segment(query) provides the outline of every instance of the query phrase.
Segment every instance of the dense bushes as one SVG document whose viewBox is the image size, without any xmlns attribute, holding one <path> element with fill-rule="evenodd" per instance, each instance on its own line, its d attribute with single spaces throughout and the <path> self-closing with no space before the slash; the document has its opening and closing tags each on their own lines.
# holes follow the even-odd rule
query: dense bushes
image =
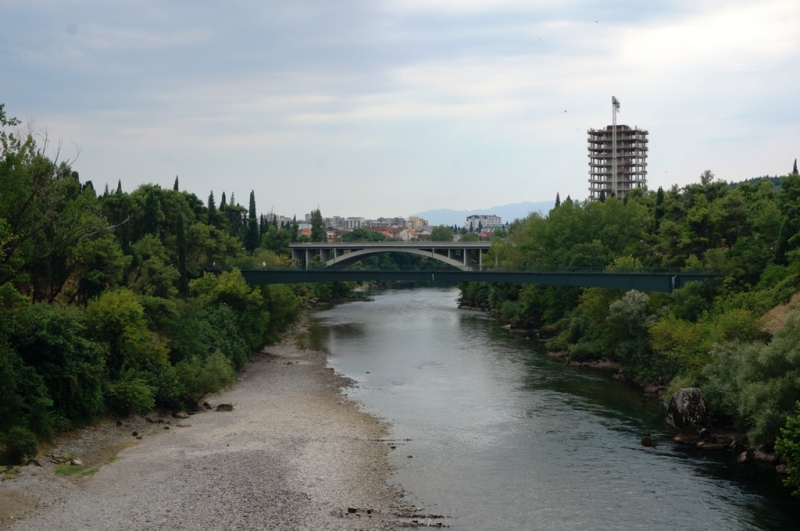
<svg viewBox="0 0 800 531">
<path fill-rule="evenodd" d="M 101 196 L 67 164 L 50 161 L 32 135 L 17 134 L 18 120 L 7 118 L 0 103 L 0 261 L 0 452 L 7 461 L 17 461 L 35 452 L 35 444 L 61 430 L 79 426 L 108 412 L 121 415 L 147 412 L 155 406 L 174 408 L 192 407 L 203 395 L 230 385 L 253 351 L 278 338 L 297 316 L 308 295 L 304 287 L 274 286 L 251 289 L 237 270 L 215 276 L 202 271 L 239 264 L 251 268 L 264 262 L 280 268 L 290 265 L 286 245 L 298 227 L 268 227 L 264 217 L 258 226 L 253 193 L 249 210 L 224 198 L 217 210 L 212 193 L 207 205 L 191 193 L 150 185 L 142 185 L 131 193 L 105 190 Z"/>
</svg>

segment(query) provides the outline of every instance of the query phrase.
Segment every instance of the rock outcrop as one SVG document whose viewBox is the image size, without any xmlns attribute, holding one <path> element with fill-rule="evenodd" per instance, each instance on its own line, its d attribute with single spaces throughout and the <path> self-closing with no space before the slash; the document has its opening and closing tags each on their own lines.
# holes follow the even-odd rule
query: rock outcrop
<svg viewBox="0 0 800 531">
<path fill-rule="evenodd" d="M 674 394 L 671 399 L 668 407 L 667 418 L 668 423 L 673 427 L 679 430 L 699 430 L 706 426 L 707 416 L 707 409 L 700 389 L 696 388 L 683 388 Z"/>
</svg>

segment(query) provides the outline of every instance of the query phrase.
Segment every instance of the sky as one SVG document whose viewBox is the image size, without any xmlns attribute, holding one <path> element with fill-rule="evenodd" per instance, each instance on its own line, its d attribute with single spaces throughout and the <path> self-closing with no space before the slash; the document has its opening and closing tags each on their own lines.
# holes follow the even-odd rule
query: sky
<svg viewBox="0 0 800 531">
<path fill-rule="evenodd" d="M 727 182 L 788 173 L 800 152 L 800 3 L 796 0 L 723 1 L 439 0 L 202 1 L 136 0 L 0 0 L 0 97 L 7 114 L 34 124 L 39 135 L 48 137 L 49 153 L 67 161 L 99 190 L 120 183 L 127 192 L 146 182 L 171 188 L 177 175 L 181 186 L 205 200 L 212 190 L 218 203 L 223 191 L 244 205 L 253 189 L 259 211 L 299 217 L 319 206 L 324 216 L 405 216 L 435 208 L 476 209 L 511 203 L 588 197 L 587 130 L 611 124 L 611 96 L 622 102 L 617 122 L 649 130 L 648 186 L 652 189 L 695 183 L 706 168 Z"/>
</svg>

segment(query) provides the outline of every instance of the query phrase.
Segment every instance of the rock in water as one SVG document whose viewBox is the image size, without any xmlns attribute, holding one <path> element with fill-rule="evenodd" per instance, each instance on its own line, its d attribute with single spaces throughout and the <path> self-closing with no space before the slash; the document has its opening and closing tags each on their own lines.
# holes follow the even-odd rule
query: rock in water
<svg viewBox="0 0 800 531">
<path fill-rule="evenodd" d="M 707 411 L 705 403 L 702 396 L 701 390 L 697 388 L 682 388 L 673 395 L 670 401 L 667 414 L 667 422 L 673 427 L 679 430 L 692 429 L 700 429 L 706 425 Z"/>
<path fill-rule="evenodd" d="M 653 441 L 649 432 L 645 432 L 642 436 L 640 440 L 640 444 L 643 446 L 648 447 L 653 447 L 655 446 L 655 442 Z"/>
</svg>

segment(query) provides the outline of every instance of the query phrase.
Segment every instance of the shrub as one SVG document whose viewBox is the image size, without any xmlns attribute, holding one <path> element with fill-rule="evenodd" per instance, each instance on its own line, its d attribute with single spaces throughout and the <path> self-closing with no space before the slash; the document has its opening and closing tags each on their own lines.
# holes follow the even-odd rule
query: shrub
<svg viewBox="0 0 800 531">
<path fill-rule="evenodd" d="M 224 272 L 217 276 L 206 272 L 202 277 L 191 282 L 191 289 L 205 305 L 211 306 L 227 305 L 236 312 L 240 333 L 251 350 L 256 350 L 262 347 L 267 339 L 270 316 L 260 291 L 247 285 L 239 270 L 234 269 L 230 272 Z"/>
<path fill-rule="evenodd" d="M 112 378 L 118 378 L 120 374 L 131 369 L 140 370 L 149 365 L 161 365 L 167 363 L 168 350 L 165 344 L 147 328 L 144 309 L 132 292 L 126 289 L 105 291 L 99 298 L 92 301 L 88 306 L 86 312 L 88 331 L 96 341 L 105 344 L 108 348 L 107 364 L 110 370 Z"/>
<path fill-rule="evenodd" d="M 109 407 L 112 411 L 122 415 L 143 414 L 151 410 L 155 405 L 156 390 L 151 386 L 140 372 L 133 370 L 127 370 L 122 374 L 120 379 L 107 383 L 106 396 Z"/>
<path fill-rule="evenodd" d="M 517 317 L 517 306 L 516 302 L 508 300 L 504 300 L 500 308 L 500 315 L 503 320 L 509 322 L 515 320 Z"/>
<path fill-rule="evenodd" d="M 235 373 L 228 359 L 220 351 L 216 351 L 204 360 L 195 356 L 181 361 L 174 367 L 185 389 L 185 399 L 187 403 L 196 404 L 205 394 L 216 392 L 232 385 L 235 379 Z"/>
<path fill-rule="evenodd" d="M 1 438 L 5 446 L 4 459 L 7 464 L 14 465 L 22 464 L 25 457 L 31 457 L 36 455 L 38 450 L 36 436 L 29 430 L 19 426 L 14 426 Z"/>
<path fill-rule="evenodd" d="M 786 420 L 786 426 L 780 430 L 781 434 L 776 441 L 775 450 L 786 458 L 787 462 L 787 471 L 788 477 L 784 480 L 784 484 L 789 487 L 794 488 L 793 495 L 800 496 L 800 400 L 795 404 L 795 415 L 789 416 Z"/>
<path fill-rule="evenodd" d="M 56 414 L 72 422 L 90 419 L 104 412 L 102 385 L 106 351 L 102 346 L 83 337 L 85 330 L 83 315 L 77 309 L 50 304 L 35 304 L 20 313 L 14 339 L 16 351 L 28 366 L 33 367 L 46 383 Z"/>
<path fill-rule="evenodd" d="M 739 426 L 748 430 L 748 436 L 753 444 L 769 448 L 774 442 L 800 395 L 800 314 L 796 311 L 789 315 L 783 328 L 777 331 L 773 340 L 769 345 L 758 343 L 727 342 L 716 345 L 712 351 L 712 360 L 702 373 L 708 378 L 703 391 L 712 414 L 737 419 Z"/>
<path fill-rule="evenodd" d="M 597 341 L 587 341 L 583 342 L 580 342 L 574 345 L 569 348 L 569 359 L 579 361 L 588 361 L 602 358 L 602 347 Z"/>
</svg>

